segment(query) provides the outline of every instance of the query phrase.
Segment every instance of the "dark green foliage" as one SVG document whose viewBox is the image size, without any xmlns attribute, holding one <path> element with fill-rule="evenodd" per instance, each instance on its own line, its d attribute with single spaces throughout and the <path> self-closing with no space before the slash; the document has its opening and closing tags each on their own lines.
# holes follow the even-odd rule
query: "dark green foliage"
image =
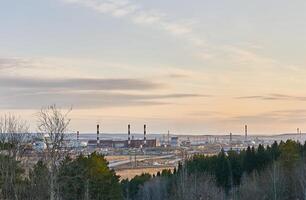
<svg viewBox="0 0 306 200">
<path fill-rule="evenodd" d="M 280 158 L 284 166 L 289 169 L 293 168 L 298 160 L 301 158 L 300 156 L 301 151 L 300 150 L 301 148 L 299 144 L 294 141 L 290 140 L 287 140 L 286 143 L 283 143 L 279 145 L 280 153 L 281 151 Z"/>
<path fill-rule="evenodd" d="M 161 175 L 163 177 L 170 177 L 172 174 L 171 170 L 169 169 L 163 169 Z"/>
<path fill-rule="evenodd" d="M 238 152 L 231 150 L 225 153 L 223 149 L 218 155 L 211 156 L 197 155 L 186 161 L 183 166 L 180 162 L 178 167 L 173 174 L 166 171 L 157 174 L 156 178 L 144 184 L 145 188 L 140 190 L 142 197 L 147 196 L 145 191 L 150 191 L 153 187 L 158 191 L 167 191 L 168 195 L 163 195 L 163 199 L 172 199 L 173 194 L 175 199 L 198 199 L 198 197 L 185 196 L 188 191 L 195 189 L 199 187 L 197 177 L 213 177 L 214 186 L 210 186 L 203 187 L 202 191 L 209 191 L 212 187 L 217 186 L 230 198 L 241 195 L 242 199 L 254 197 L 254 199 L 270 199 L 270 197 L 278 196 L 285 197 L 282 199 L 300 199 L 298 191 L 304 191 L 306 188 L 298 190 L 300 182 L 298 182 L 292 177 L 296 176 L 292 172 L 300 162 L 300 158 L 305 156 L 306 150 L 306 146 L 293 141 L 289 140 L 278 144 L 275 142 L 270 146 L 265 147 L 260 144 L 256 149 L 253 147 L 249 147 L 245 150 Z M 157 187 L 152 183 L 158 183 L 163 185 L 163 187 Z M 258 184 L 255 191 L 251 184 L 252 184 Z M 267 176 L 268 186 L 265 181 L 265 176 Z M 242 178 L 249 180 L 242 183 Z M 306 186 L 306 172 L 305 174 L 305 188 Z M 282 184 L 284 180 L 288 184 Z M 204 183 L 202 179 L 199 184 Z M 239 192 L 239 188 L 244 191 Z M 153 190 L 152 195 L 156 195 Z M 189 184 L 190 177 L 192 181 Z M 219 197 L 223 198 L 221 193 Z M 179 183 L 180 187 L 176 187 Z M 281 163 L 276 165 L 275 163 Z"/>
<path fill-rule="evenodd" d="M 222 187 L 228 190 L 230 186 L 230 168 L 229 161 L 226 156 L 224 150 L 223 152 L 223 148 L 217 157 L 214 173 L 216 175 L 216 179 L 217 185 Z"/>
<path fill-rule="evenodd" d="M 231 150 L 226 153 L 222 150 L 218 155 L 212 156 L 196 155 L 191 159 L 186 162 L 187 170 L 189 174 L 200 173 L 208 173 L 214 175 L 218 186 L 223 187 L 225 191 L 229 191 L 233 186 L 237 186 L 241 183 L 241 178 L 244 173 L 249 174 L 254 171 L 260 172 L 266 168 L 270 164 L 280 156 L 280 149 L 276 142 L 270 147 L 264 148 L 264 145 L 259 145 L 257 149 L 253 147 L 248 147 L 247 149 L 240 152 L 239 153 Z"/>
<path fill-rule="evenodd" d="M 229 165 L 230 173 L 230 183 L 231 187 L 234 186 L 236 186 L 240 184 L 240 180 L 242 176 L 243 172 L 242 167 L 242 163 L 240 157 L 240 155 L 235 151 L 229 151 L 228 154 Z"/>
<path fill-rule="evenodd" d="M 73 200 L 88 198 L 90 199 L 105 200 L 118 200 L 123 198 L 121 188 L 119 182 L 119 178 L 114 171 L 109 169 L 107 161 L 105 160 L 104 156 L 94 153 L 87 157 L 80 156 L 74 160 L 67 158 L 64 160 L 59 171 L 58 179 L 60 195 L 62 199 Z"/>
<path fill-rule="evenodd" d="M 271 152 L 270 153 L 273 159 L 275 160 L 279 157 L 281 152 L 280 151 L 278 143 L 276 141 L 272 144 L 271 148 Z M 281 144 L 283 143 L 282 141 Z"/>
<path fill-rule="evenodd" d="M 0 150 L 4 150 L 13 149 L 14 148 L 13 144 L 5 142 L 4 144 L 4 142 L 0 142 Z"/>
<path fill-rule="evenodd" d="M 31 193 L 34 194 L 32 199 L 38 199 L 36 200 L 43 199 L 49 199 L 49 173 L 48 169 L 46 165 L 43 161 L 38 161 L 36 165 L 34 166 L 33 170 L 30 171 L 29 176 L 29 186 L 28 186 Z"/>
<path fill-rule="evenodd" d="M 122 188 L 124 192 L 124 196 L 128 199 L 135 199 L 136 196 L 141 186 L 143 186 L 145 182 L 149 181 L 152 177 L 150 174 L 144 173 L 145 174 L 138 175 L 136 176 L 132 179 L 130 181 L 126 179 L 121 182 Z"/>
<path fill-rule="evenodd" d="M 265 149 L 263 145 L 260 144 L 257 149 L 257 152 L 255 154 L 255 158 L 254 156 L 255 162 L 254 169 L 255 169 L 260 172 L 261 171 L 265 168 L 270 160 L 269 159 L 268 153 Z"/>
<path fill-rule="evenodd" d="M 216 156 L 195 155 L 183 164 L 179 163 L 177 168 L 172 171 L 165 169 L 153 176 L 146 174 L 139 175 L 130 180 L 123 180 L 119 184 L 119 178 L 114 171 L 109 169 L 104 156 L 94 153 L 88 156 L 79 156 L 74 159 L 68 157 L 63 160 L 58 170 L 56 185 L 59 199 L 68 200 L 95 199 L 100 200 L 119 200 L 123 199 L 130 200 L 147 199 L 162 200 L 209 199 L 222 199 L 226 198 L 233 199 L 305 199 L 306 195 L 306 143 L 303 145 L 291 140 L 279 144 L 275 143 L 266 147 L 260 144 L 257 148 L 249 147 L 241 152 L 231 151 L 226 152 L 223 150 Z M 50 174 L 49 169 L 43 161 L 39 161 L 26 175 L 20 162 L 6 155 L 0 155 L 0 184 L 1 190 L 0 199 L 27 199 L 32 200 L 49 199 L 50 189 Z"/>
<path fill-rule="evenodd" d="M 243 169 L 245 172 L 250 173 L 255 169 L 256 165 L 256 157 L 254 148 L 251 148 L 249 146 L 245 152 L 245 154 L 240 154 L 242 155 L 241 158 L 243 162 Z"/>
<path fill-rule="evenodd" d="M 231 151 L 225 152 L 223 150 L 217 155 L 212 156 L 196 155 L 186 161 L 182 166 L 181 162 L 173 174 L 164 171 L 154 178 L 150 179 L 138 188 L 138 193 L 137 198 L 131 197 L 126 199 L 147 199 L 180 200 L 213 199 L 259 199 L 257 200 L 266 199 L 284 200 L 293 199 L 305 199 L 306 195 L 306 158 L 305 160 L 306 144 L 302 145 L 291 140 L 278 144 L 276 142 L 265 148 L 262 144 L 256 148 L 250 147 L 240 152 Z M 126 180 L 126 184 L 130 183 Z"/>
<path fill-rule="evenodd" d="M 173 174 L 175 175 L 177 173 L 177 169 L 175 168 L 174 167 Z"/>
</svg>

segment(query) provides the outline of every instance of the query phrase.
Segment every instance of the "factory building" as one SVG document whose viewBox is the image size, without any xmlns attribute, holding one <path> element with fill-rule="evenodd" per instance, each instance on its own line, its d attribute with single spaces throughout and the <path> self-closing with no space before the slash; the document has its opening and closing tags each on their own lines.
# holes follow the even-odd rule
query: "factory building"
<svg viewBox="0 0 306 200">
<path fill-rule="evenodd" d="M 93 148 L 99 147 L 97 148 L 142 148 L 146 147 L 148 148 L 152 148 L 156 147 L 156 139 L 146 139 L 146 143 L 144 146 L 144 140 L 142 139 L 134 139 L 130 140 L 130 145 L 128 145 L 128 140 L 102 140 L 104 139 L 100 140 L 98 147 L 97 145 L 97 141 L 95 140 L 89 140 L 87 146 Z"/>
<path fill-rule="evenodd" d="M 170 143 L 171 147 L 178 147 L 179 146 L 178 137 L 176 136 L 172 136 L 171 139 Z"/>
<path fill-rule="evenodd" d="M 131 140 L 131 142 L 130 147 L 133 148 L 138 148 L 145 147 L 152 148 L 156 147 L 156 139 L 147 139 L 145 140 L 146 142 L 144 146 L 144 140 L 138 139 L 140 140 L 135 139 L 137 140 Z"/>
</svg>

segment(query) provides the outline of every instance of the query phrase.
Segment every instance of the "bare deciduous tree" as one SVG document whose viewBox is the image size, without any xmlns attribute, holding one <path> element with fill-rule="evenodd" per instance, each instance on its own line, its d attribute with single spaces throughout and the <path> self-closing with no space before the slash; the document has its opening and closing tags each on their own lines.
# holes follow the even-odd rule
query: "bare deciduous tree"
<svg viewBox="0 0 306 200">
<path fill-rule="evenodd" d="M 168 187 L 169 182 L 170 181 L 165 178 L 161 177 L 156 177 L 151 180 L 145 183 L 144 186 L 141 187 L 137 196 L 139 200 L 167 200 L 168 192 L 167 190 L 169 186 Z"/>
<path fill-rule="evenodd" d="M 28 133 L 29 127 L 26 121 L 21 120 L 20 118 L 15 116 L 11 114 L 7 114 L 0 118 L 0 177 L 0 181 L 2 184 L 1 193 L 3 193 L 4 198 L 18 199 L 16 184 L 18 168 L 18 163 L 21 159 L 23 155 L 29 135 Z"/>
<path fill-rule="evenodd" d="M 200 174 L 195 174 L 187 175 L 183 182 L 180 181 L 180 180 L 176 182 L 175 186 L 176 186 L 173 191 L 173 194 L 170 199 L 181 200 L 202 200 L 206 199 L 217 200 L 221 200 L 225 199 L 225 195 L 224 191 L 216 186 L 216 182 L 212 176 L 207 174 L 199 173 Z M 183 193 L 179 191 L 184 191 L 184 193 Z"/>
<path fill-rule="evenodd" d="M 306 199 L 306 160 L 304 159 L 300 161 L 295 169 L 294 168 L 293 174 L 297 183 L 297 190 L 299 194 L 298 194 L 300 197 L 300 199 Z"/>
<path fill-rule="evenodd" d="M 8 155 L 15 158 L 16 160 L 21 158 L 23 153 L 24 153 L 25 145 L 26 140 L 29 133 L 29 126 L 26 121 L 21 120 L 20 118 L 13 115 L 11 113 L 0 118 L 0 139 L 1 149 L 4 149 L 4 145 L 5 145 L 5 149 Z"/>
<path fill-rule="evenodd" d="M 239 193 L 240 199 L 252 199 L 257 200 L 266 199 L 277 200 L 290 199 L 287 195 L 288 183 L 287 178 L 281 165 L 279 162 L 275 162 L 261 173 L 254 172 L 249 175 L 244 177 L 241 184 L 239 188 Z"/>
<path fill-rule="evenodd" d="M 45 108 L 42 108 L 38 114 L 38 129 L 42 136 L 44 140 L 46 147 L 45 154 L 46 152 L 46 161 L 49 167 L 50 171 L 50 199 L 53 200 L 57 199 L 56 177 L 57 173 L 58 166 L 63 157 L 65 157 L 67 152 L 65 148 L 67 146 L 65 143 L 65 139 L 67 135 L 67 132 L 70 121 L 68 114 L 70 113 L 71 109 L 64 111 L 56 107 L 56 105 L 52 105 Z"/>
<path fill-rule="evenodd" d="M 211 175 L 203 174 L 194 174 L 190 175 L 182 173 L 177 176 L 170 177 L 156 177 L 145 183 L 140 189 L 137 196 L 137 199 L 146 200 L 202 200 L 206 199 L 215 200 L 221 200 L 225 199 L 225 194 L 222 189 L 217 187 L 215 181 Z"/>
</svg>

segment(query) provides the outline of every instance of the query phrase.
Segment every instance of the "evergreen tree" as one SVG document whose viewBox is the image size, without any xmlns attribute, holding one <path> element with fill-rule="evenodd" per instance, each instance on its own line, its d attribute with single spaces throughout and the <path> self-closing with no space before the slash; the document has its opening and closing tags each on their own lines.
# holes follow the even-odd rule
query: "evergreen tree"
<svg viewBox="0 0 306 200">
<path fill-rule="evenodd" d="M 41 199 L 49 199 L 49 180 L 50 182 L 49 175 L 49 171 L 45 163 L 41 160 L 37 162 L 33 169 L 33 170 L 30 171 L 29 176 L 29 188 L 32 194 L 32 199 L 40 200 Z"/>
<path fill-rule="evenodd" d="M 121 187 L 119 183 L 119 178 L 114 171 L 108 168 L 108 163 L 103 156 L 96 153 L 93 153 L 87 157 L 81 156 L 74 160 L 67 158 L 65 160 L 62 164 L 60 170 L 58 179 L 60 184 L 59 186 L 60 194 L 63 199 L 86 199 L 109 200 L 119 200 L 123 198 Z"/>
<path fill-rule="evenodd" d="M 240 180 L 242 176 L 243 172 L 242 167 L 242 163 L 241 159 L 239 155 L 236 151 L 229 151 L 228 154 L 229 163 L 230 171 L 230 176 L 231 186 L 236 186 L 240 184 Z"/>
<path fill-rule="evenodd" d="M 269 159 L 266 151 L 265 150 L 264 146 L 260 144 L 258 147 L 256 155 L 256 167 L 257 171 L 259 171 L 263 170 L 266 166 L 266 165 L 269 161 Z"/>
<path fill-rule="evenodd" d="M 252 150 L 253 148 L 251 150 L 251 147 L 248 147 L 245 153 L 243 160 L 243 167 L 244 171 L 246 171 L 249 175 L 252 172 L 256 165 L 255 154 L 254 150 Z"/>
<path fill-rule="evenodd" d="M 135 199 L 140 188 L 141 187 L 143 186 L 145 182 L 149 181 L 152 177 L 151 175 L 147 173 L 142 173 L 144 174 L 138 175 L 136 176 L 127 183 L 126 181 L 121 182 L 123 189 L 125 192 L 126 198 Z"/>
<path fill-rule="evenodd" d="M 218 185 L 223 187 L 226 191 L 227 190 L 230 188 L 230 175 L 229 162 L 225 154 L 223 149 L 222 149 L 220 154 L 218 155 L 216 169 L 215 167 L 215 172 L 216 180 Z"/>
</svg>

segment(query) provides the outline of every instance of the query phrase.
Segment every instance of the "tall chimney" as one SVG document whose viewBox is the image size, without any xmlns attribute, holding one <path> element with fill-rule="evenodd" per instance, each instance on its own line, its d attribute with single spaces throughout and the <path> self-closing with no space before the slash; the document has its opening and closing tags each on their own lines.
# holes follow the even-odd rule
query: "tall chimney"
<svg viewBox="0 0 306 200">
<path fill-rule="evenodd" d="M 97 124 L 97 147 L 99 147 L 100 142 L 99 135 L 100 131 L 99 133 L 99 124 Z"/>
<path fill-rule="evenodd" d="M 77 141 L 79 141 L 79 131 L 77 131 Z"/>
<path fill-rule="evenodd" d="M 145 146 L 147 142 L 146 139 L 146 123 L 144 126 L 144 146 Z"/>
<path fill-rule="evenodd" d="M 167 141 L 167 145 L 170 146 L 170 131 L 168 129 Z"/>
<path fill-rule="evenodd" d="M 232 150 L 232 133 L 230 133 L 230 147 Z"/>
<path fill-rule="evenodd" d="M 130 136 L 130 124 L 128 124 L 128 146 L 129 148 L 131 143 Z"/>
<path fill-rule="evenodd" d="M 247 141 L 248 127 L 249 126 L 245 125 L 245 141 Z"/>
</svg>

